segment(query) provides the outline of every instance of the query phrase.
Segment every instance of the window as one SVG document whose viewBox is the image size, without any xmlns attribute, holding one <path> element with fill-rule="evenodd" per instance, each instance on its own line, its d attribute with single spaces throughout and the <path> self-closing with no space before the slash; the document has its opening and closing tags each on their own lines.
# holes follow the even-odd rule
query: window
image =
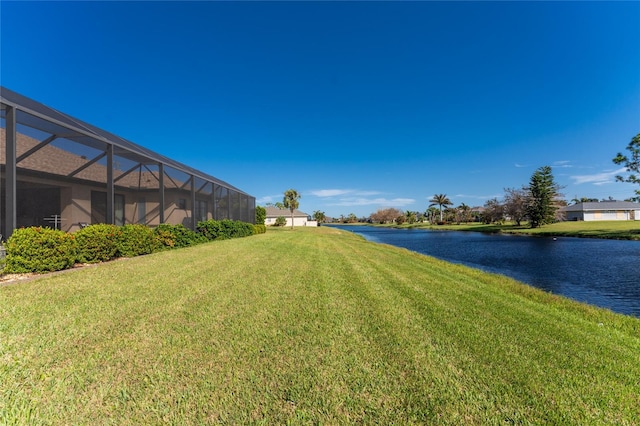
<svg viewBox="0 0 640 426">
<path fill-rule="evenodd" d="M 93 191 L 91 193 L 91 223 L 106 223 L 107 201 L 107 192 Z M 123 194 L 114 194 L 114 221 L 116 225 L 120 226 L 124 225 L 125 218 L 124 217 L 124 207 L 125 203 Z"/>
<path fill-rule="evenodd" d="M 140 197 L 138 200 L 137 206 L 138 212 L 138 223 L 141 224 L 146 224 L 146 201 L 145 197 Z"/>
<path fill-rule="evenodd" d="M 208 205 L 207 201 L 203 200 L 196 200 L 196 208 L 194 214 L 197 222 L 198 221 L 206 221 L 207 219 L 207 209 Z"/>
</svg>

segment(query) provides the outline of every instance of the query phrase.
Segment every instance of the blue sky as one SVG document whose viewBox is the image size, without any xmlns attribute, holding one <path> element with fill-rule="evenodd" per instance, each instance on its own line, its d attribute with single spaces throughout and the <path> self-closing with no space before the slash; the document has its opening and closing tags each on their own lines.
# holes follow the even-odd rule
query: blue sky
<svg viewBox="0 0 640 426">
<path fill-rule="evenodd" d="M 445 193 L 456 204 L 481 205 L 490 197 L 502 197 L 505 188 L 525 185 L 536 168 L 549 164 L 567 199 L 586 197 L 625 199 L 633 195 L 634 186 L 613 181 L 620 167 L 610 161 L 640 130 L 640 2 L 59 2 L 0 2 L 0 83 L 8 88 L 224 180 L 256 197 L 259 204 L 280 201 L 285 190 L 293 187 L 302 193 L 300 209 L 310 214 L 318 209 L 330 216 L 353 213 L 364 217 L 382 207 L 424 211 L 434 193 Z"/>
</svg>

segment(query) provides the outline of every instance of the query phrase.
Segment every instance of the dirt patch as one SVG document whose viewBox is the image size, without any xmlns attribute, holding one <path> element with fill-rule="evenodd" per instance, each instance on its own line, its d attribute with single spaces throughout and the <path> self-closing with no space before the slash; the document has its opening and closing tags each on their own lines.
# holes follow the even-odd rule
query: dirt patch
<svg viewBox="0 0 640 426">
<path fill-rule="evenodd" d="M 54 275 L 68 272 L 76 269 L 94 266 L 95 267 L 101 263 L 95 263 L 93 264 L 75 264 L 72 268 L 64 270 L 51 272 L 47 273 L 34 273 L 12 274 L 4 274 L 0 275 L 0 285 L 10 284 L 25 281 L 31 280 L 36 278 Z"/>
<path fill-rule="evenodd" d="M 41 275 L 42 274 L 28 273 L 26 274 L 6 274 L 0 275 L 0 283 L 8 283 L 16 281 L 26 280 L 32 278 L 32 277 Z"/>
</svg>

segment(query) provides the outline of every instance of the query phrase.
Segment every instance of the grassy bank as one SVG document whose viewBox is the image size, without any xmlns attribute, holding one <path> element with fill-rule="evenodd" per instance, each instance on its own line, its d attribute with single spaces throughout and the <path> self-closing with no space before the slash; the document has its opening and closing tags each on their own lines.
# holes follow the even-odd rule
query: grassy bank
<svg viewBox="0 0 640 426">
<path fill-rule="evenodd" d="M 640 320 L 580 304 L 530 288 L 503 277 L 490 275 L 399 249 L 367 242 L 356 235 L 325 227 L 310 229 L 283 229 L 248 238 L 218 242 L 96 266 L 0 287 L 0 424 L 282 424 L 286 423 L 455 424 L 542 423 L 547 424 L 634 424 L 640 416 Z"/>
<path fill-rule="evenodd" d="M 533 229 L 524 224 L 523 226 L 519 226 L 509 223 L 503 225 L 474 223 L 462 224 L 433 225 L 427 224 L 418 224 L 395 226 L 399 228 L 422 228 L 442 230 L 450 230 L 521 234 L 545 236 L 561 236 L 591 238 L 618 239 L 631 240 L 640 240 L 640 221 L 570 221 L 566 222 L 560 222 Z"/>
</svg>

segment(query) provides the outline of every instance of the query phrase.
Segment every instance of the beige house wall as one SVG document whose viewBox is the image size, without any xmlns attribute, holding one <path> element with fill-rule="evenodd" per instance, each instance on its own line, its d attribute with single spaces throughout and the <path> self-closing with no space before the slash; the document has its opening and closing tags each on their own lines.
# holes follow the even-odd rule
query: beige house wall
<svg viewBox="0 0 640 426">
<path fill-rule="evenodd" d="M 62 216 L 71 219 L 66 222 L 63 222 L 64 227 L 63 229 L 70 232 L 80 229 L 80 224 L 83 223 L 91 224 L 91 188 L 78 185 L 73 185 L 62 193 L 69 193 L 69 197 L 63 196 L 61 198 L 62 209 L 63 211 Z"/>
</svg>

